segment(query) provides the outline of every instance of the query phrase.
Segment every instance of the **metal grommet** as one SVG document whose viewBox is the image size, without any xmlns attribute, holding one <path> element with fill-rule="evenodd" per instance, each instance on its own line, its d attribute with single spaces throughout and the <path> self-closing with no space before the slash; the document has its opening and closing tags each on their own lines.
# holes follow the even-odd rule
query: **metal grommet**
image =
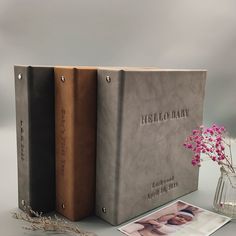
<svg viewBox="0 0 236 236">
<path fill-rule="evenodd" d="M 63 76 L 61 76 L 61 81 L 64 82 L 65 82 L 65 77 Z"/>
<path fill-rule="evenodd" d="M 110 76 L 106 76 L 106 80 L 109 84 L 111 81 L 111 77 Z"/>
<path fill-rule="evenodd" d="M 103 214 L 104 213 L 106 213 L 106 208 L 104 206 L 102 209 Z"/>
<path fill-rule="evenodd" d="M 61 204 L 62 209 L 65 209 L 65 205 L 63 204 Z"/>
<path fill-rule="evenodd" d="M 20 72 L 18 75 L 18 79 L 21 80 L 22 78 L 22 74 Z"/>
</svg>

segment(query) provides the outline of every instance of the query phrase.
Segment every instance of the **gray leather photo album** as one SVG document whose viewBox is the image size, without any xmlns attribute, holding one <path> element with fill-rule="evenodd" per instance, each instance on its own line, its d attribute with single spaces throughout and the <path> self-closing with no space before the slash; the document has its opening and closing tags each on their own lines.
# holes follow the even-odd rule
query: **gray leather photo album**
<svg viewBox="0 0 236 236">
<path fill-rule="evenodd" d="M 25 210 L 31 215 L 30 207 L 34 211 L 46 213 L 55 210 L 55 135 L 54 90 L 54 72 L 53 67 L 35 66 L 22 66 L 18 65 L 14 67 L 15 87 L 16 115 L 17 150 L 18 178 L 18 205 L 20 209 Z"/>
<path fill-rule="evenodd" d="M 98 88 L 97 141 L 96 198 L 96 214 L 109 223 L 117 225 L 190 192 L 197 190 L 198 186 L 198 168 L 191 166 L 191 152 L 187 152 L 183 147 L 183 143 L 191 131 L 202 124 L 204 95 L 206 78 L 206 70 L 172 70 L 129 68 L 99 68 L 98 73 Z"/>
</svg>

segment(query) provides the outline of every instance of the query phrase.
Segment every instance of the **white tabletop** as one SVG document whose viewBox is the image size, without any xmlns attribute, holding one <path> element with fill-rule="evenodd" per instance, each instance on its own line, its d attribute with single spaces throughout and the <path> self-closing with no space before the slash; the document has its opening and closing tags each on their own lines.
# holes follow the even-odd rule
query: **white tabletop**
<svg viewBox="0 0 236 236">
<path fill-rule="evenodd" d="M 4 236 L 31 236 L 54 235 L 51 233 L 32 231 L 28 231 L 22 228 L 26 223 L 13 219 L 10 213 L 17 210 L 17 174 L 16 151 L 16 141 L 15 128 L 13 125 L 8 127 L 6 126 L 0 127 L 0 142 L 1 152 L 0 156 L 1 160 L 0 169 L 0 180 L 1 186 L 0 199 L 0 233 Z M 208 210 L 212 210 L 212 205 L 215 189 L 219 175 L 219 168 L 211 162 L 205 162 L 200 169 L 199 190 L 185 196 L 180 199 Z M 96 217 L 91 217 L 77 223 L 82 228 L 95 233 L 99 236 L 122 236 L 123 234 L 118 231 L 117 228 L 110 225 Z M 236 234 L 236 221 L 232 221 L 214 233 L 213 235 L 218 236 L 222 235 L 227 236 L 232 236 Z"/>
</svg>

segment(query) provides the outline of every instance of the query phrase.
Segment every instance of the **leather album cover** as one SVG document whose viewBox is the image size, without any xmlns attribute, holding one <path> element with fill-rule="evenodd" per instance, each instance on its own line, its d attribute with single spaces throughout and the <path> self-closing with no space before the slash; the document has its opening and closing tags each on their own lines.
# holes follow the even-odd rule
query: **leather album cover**
<svg viewBox="0 0 236 236">
<path fill-rule="evenodd" d="M 18 207 L 30 213 L 29 208 L 35 211 L 45 213 L 55 209 L 55 147 L 54 132 L 55 128 L 54 119 L 54 74 L 53 67 L 21 66 L 14 66 L 15 82 L 16 119 L 17 147 L 18 181 Z"/>
<path fill-rule="evenodd" d="M 75 68 L 71 67 L 55 67 L 55 93 L 56 91 L 55 104 L 56 109 L 55 114 L 56 131 L 55 129 L 56 147 L 56 210 L 60 213 L 71 220 L 76 221 L 81 219 L 94 213 L 95 189 L 95 168 L 96 146 L 96 120 L 97 86 L 97 72 L 96 68 L 82 67 Z"/>
<path fill-rule="evenodd" d="M 96 180 L 96 214 L 109 223 L 117 225 L 143 213 L 193 191 L 198 189 L 198 168 L 194 168 L 191 164 L 191 153 L 184 150 L 183 143 L 187 135 L 196 127 L 202 124 L 204 94 L 206 75 L 206 70 L 175 70 L 120 68 L 100 68 L 98 72 L 97 155 Z"/>
</svg>

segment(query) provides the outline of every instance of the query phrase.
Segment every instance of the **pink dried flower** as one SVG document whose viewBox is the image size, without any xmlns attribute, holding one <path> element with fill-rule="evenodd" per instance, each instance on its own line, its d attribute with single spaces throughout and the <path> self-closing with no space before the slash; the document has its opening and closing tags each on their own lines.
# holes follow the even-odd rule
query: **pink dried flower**
<svg viewBox="0 0 236 236">
<path fill-rule="evenodd" d="M 202 154 L 203 155 L 210 158 L 215 162 L 216 162 L 223 167 L 227 167 L 231 172 L 234 172 L 234 170 L 232 162 L 232 157 L 229 159 L 227 155 L 225 155 L 225 134 L 226 130 L 224 126 L 220 126 L 216 124 L 214 124 L 210 127 L 205 128 L 202 124 L 198 129 L 194 129 L 189 137 L 187 137 L 185 142 L 183 146 L 193 152 L 192 163 L 193 166 L 200 166 L 201 164 L 202 159 L 200 158 Z M 227 145 L 230 150 L 230 156 L 231 154 L 231 147 L 228 143 Z"/>
<path fill-rule="evenodd" d="M 195 166 L 197 164 L 196 160 L 193 159 L 192 161 L 192 165 Z"/>
<path fill-rule="evenodd" d="M 222 141 L 222 137 L 221 136 L 217 136 L 216 141 L 221 142 Z"/>
<path fill-rule="evenodd" d="M 194 148 L 193 147 L 193 145 L 191 144 L 187 144 L 187 148 L 190 149 Z"/>
<path fill-rule="evenodd" d="M 223 127 L 220 128 L 220 130 L 223 132 L 227 130 Z"/>
<path fill-rule="evenodd" d="M 194 135 L 200 132 L 198 130 L 194 130 L 192 131 L 193 135 Z"/>
<path fill-rule="evenodd" d="M 197 153 L 200 153 L 202 151 L 202 147 L 197 147 L 196 150 Z"/>
</svg>

